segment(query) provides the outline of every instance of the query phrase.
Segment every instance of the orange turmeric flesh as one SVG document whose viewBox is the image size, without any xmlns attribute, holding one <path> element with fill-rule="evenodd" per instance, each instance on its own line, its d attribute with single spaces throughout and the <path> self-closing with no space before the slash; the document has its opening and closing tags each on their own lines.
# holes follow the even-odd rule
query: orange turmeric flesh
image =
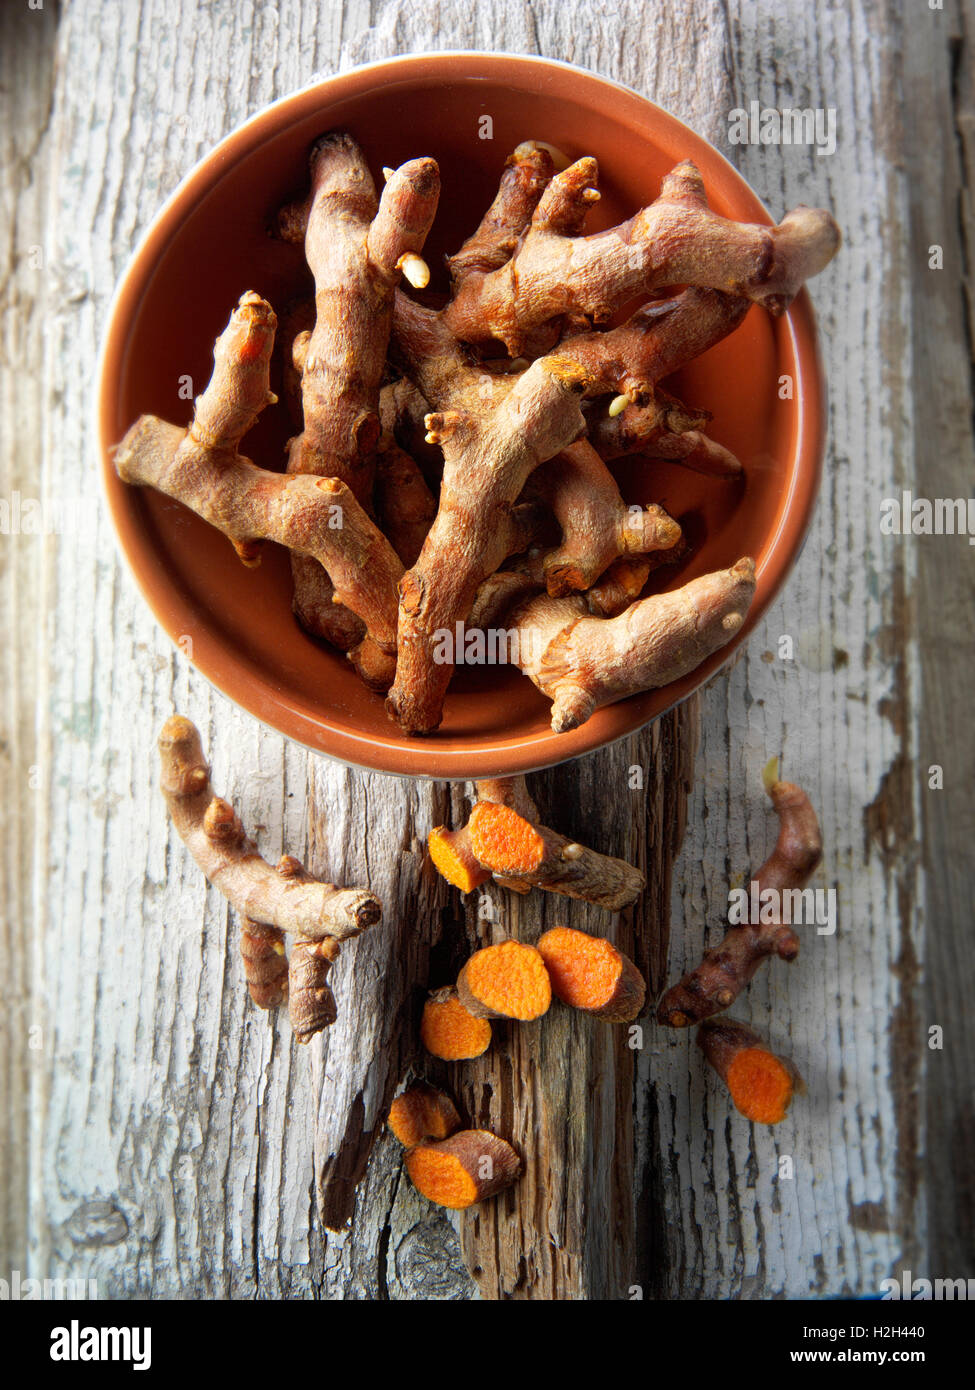
<svg viewBox="0 0 975 1390">
<path fill-rule="evenodd" d="M 545 854 L 545 841 L 532 824 L 510 807 L 485 801 L 477 803 L 472 810 L 469 826 L 472 850 L 478 861 L 493 871 L 505 873 L 531 873 L 538 869 Z"/>
<path fill-rule="evenodd" d="M 470 847 L 469 834 L 466 827 L 453 832 L 444 827 L 438 827 L 431 831 L 428 840 L 428 847 L 432 862 L 442 876 L 450 883 L 466 894 L 491 878 L 491 872 L 480 865 Z"/>
<path fill-rule="evenodd" d="M 388 1118 L 388 1126 L 397 1139 L 408 1148 L 429 1139 L 439 1140 L 447 1137 L 461 1127 L 460 1117 L 450 1097 L 428 1084 L 420 1083 L 405 1091 L 393 1101 Z"/>
<path fill-rule="evenodd" d="M 420 1030 L 421 1041 L 426 1050 L 442 1060 L 453 1061 L 475 1058 L 483 1054 L 490 1045 L 492 1037 L 491 1023 L 485 1018 L 474 1017 L 460 1002 L 452 989 L 444 989 L 431 994 L 424 1007 Z"/>
<path fill-rule="evenodd" d="M 567 928 L 557 928 L 545 933 L 537 946 L 548 968 L 554 994 L 563 1002 L 581 1008 L 599 1007 L 610 999 L 616 987 L 621 967 L 620 955 L 609 941 Z"/>
<path fill-rule="evenodd" d="M 461 1003 L 471 1012 L 480 1017 L 505 1017 L 523 1021 L 534 1020 L 547 1012 L 551 1002 L 551 982 L 543 959 L 537 949 L 512 940 L 478 950 L 465 965 L 457 982 L 457 990 Z"/>
<path fill-rule="evenodd" d="M 609 940 L 568 928 L 555 928 L 543 934 L 537 947 L 544 960 L 555 995 L 568 1005 L 604 1016 L 614 1021 L 630 1021 L 639 1014 L 645 1001 L 645 982 L 636 967 Z"/>
<path fill-rule="evenodd" d="M 769 1051 L 756 1047 L 742 1050 L 730 1061 L 727 1072 L 727 1086 L 736 1109 L 754 1123 L 775 1124 L 783 1119 L 790 1105 L 794 1090 L 793 1077 L 788 1067 L 777 1057 Z"/>
<path fill-rule="evenodd" d="M 464 1209 L 477 1202 L 477 1184 L 454 1155 L 439 1152 L 430 1147 L 420 1147 L 407 1155 L 406 1164 L 410 1178 L 419 1191 L 431 1201 L 441 1206 L 452 1209 Z"/>
<path fill-rule="evenodd" d="M 491 1196 L 512 1184 L 522 1172 L 521 1158 L 509 1143 L 486 1130 L 462 1130 L 439 1142 L 420 1144 L 406 1154 L 406 1167 L 413 1184 L 430 1201 L 451 1209 L 464 1209 Z"/>
</svg>

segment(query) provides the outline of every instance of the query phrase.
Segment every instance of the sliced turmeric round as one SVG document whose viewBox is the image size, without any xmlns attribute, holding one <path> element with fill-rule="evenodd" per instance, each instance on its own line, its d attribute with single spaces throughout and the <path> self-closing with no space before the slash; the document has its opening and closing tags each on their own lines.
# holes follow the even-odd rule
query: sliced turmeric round
<svg viewBox="0 0 975 1390">
<path fill-rule="evenodd" d="M 744 1117 L 755 1123 L 776 1125 L 785 1117 L 794 1095 L 806 1090 L 801 1076 L 791 1061 L 774 1053 L 762 1037 L 748 1025 L 725 1016 L 705 1020 L 698 1029 L 697 1042 L 707 1060 L 723 1081 L 735 1106 Z"/>
<path fill-rule="evenodd" d="M 510 940 L 478 950 L 469 960 L 458 977 L 457 992 L 460 1001 L 469 1012 L 480 1018 L 504 1017 L 521 1021 L 531 1021 L 546 1013 L 551 1003 L 551 984 L 544 960 L 537 949 L 514 940 Z"/>
<path fill-rule="evenodd" d="M 412 1182 L 423 1195 L 436 1204 L 451 1209 L 464 1209 L 488 1198 L 512 1184 L 521 1175 L 522 1161 L 510 1144 L 485 1130 L 464 1130 L 440 1142 L 419 1144 L 406 1154 L 406 1167 Z"/>
<path fill-rule="evenodd" d="M 483 1054 L 490 1045 L 492 1037 L 491 1023 L 485 1018 L 475 1017 L 459 1000 L 454 989 L 448 987 L 431 993 L 424 1007 L 420 1029 L 421 1042 L 428 1052 L 442 1060 L 453 1061 L 475 1058 Z"/>
<path fill-rule="evenodd" d="M 794 1075 L 789 1066 L 773 1053 L 761 1047 L 752 1047 L 738 1052 L 728 1065 L 726 1083 L 733 1102 L 741 1114 L 755 1123 L 776 1124 L 784 1118 L 790 1106 L 794 1091 Z"/>
<path fill-rule="evenodd" d="M 387 1123 L 394 1136 L 408 1149 L 428 1139 L 442 1140 L 461 1128 L 461 1119 L 452 1100 L 442 1091 L 426 1083 L 418 1083 L 405 1091 L 393 1101 Z"/>
<path fill-rule="evenodd" d="M 560 927 L 546 932 L 538 941 L 538 950 L 546 965 L 554 994 L 564 1003 L 614 1022 L 629 1022 L 636 1018 L 644 1007 L 646 993 L 645 981 L 636 966 L 608 940 L 573 929 Z"/>
<path fill-rule="evenodd" d="M 544 859 L 546 851 L 545 839 L 530 822 L 509 806 L 485 801 L 476 803 L 472 810 L 469 825 L 470 847 L 477 862 L 491 870 L 507 874 L 532 873 L 538 869 Z"/>
</svg>

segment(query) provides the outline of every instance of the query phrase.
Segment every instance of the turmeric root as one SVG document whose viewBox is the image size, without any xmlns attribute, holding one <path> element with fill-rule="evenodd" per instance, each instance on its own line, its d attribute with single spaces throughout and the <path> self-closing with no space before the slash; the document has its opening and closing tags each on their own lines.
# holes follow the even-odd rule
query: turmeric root
<svg viewBox="0 0 975 1390">
<path fill-rule="evenodd" d="M 289 967 L 286 951 L 284 933 L 277 927 L 263 925 L 246 916 L 241 916 L 240 952 L 244 967 L 245 978 L 251 998 L 256 1006 L 266 1010 L 278 1007 L 288 999 Z"/>
<path fill-rule="evenodd" d="M 646 987 L 643 977 L 631 960 L 606 939 L 561 926 L 547 931 L 536 944 L 550 976 L 553 993 L 564 1003 L 612 1022 L 630 1022 L 640 1014 L 645 1003 Z"/>
<path fill-rule="evenodd" d="M 571 363 L 558 358 L 540 359 L 513 381 L 480 374 L 466 365 L 458 349 L 445 337 L 436 315 L 398 296 L 393 325 L 400 351 L 413 365 L 417 385 L 436 409 L 427 417 L 428 439 L 443 446 L 445 460 L 439 507 L 417 561 L 401 580 L 396 677 L 386 705 L 406 733 L 427 733 L 438 726 L 453 666 L 436 659 L 437 632 L 452 632 L 468 616 L 479 585 L 521 546 L 512 526 L 512 511 L 531 470 L 582 434 L 585 424 L 579 403 L 585 376 Z"/>
<path fill-rule="evenodd" d="M 410 1148 L 428 1139 L 443 1140 L 461 1128 L 461 1119 L 453 1102 L 447 1094 L 426 1083 L 416 1083 L 393 1100 L 388 1119 L 388 1126 L 394 1135 L 405 1147 Z"/>
<path fill-rule="evenodd" d="M 681 539 L 681 528 L 660 506 L 628 507 L 622 499 L 616 482 L 589 441 L 579 440 L 536 470 L 535 489 L 548 503 L 564 534 L 561 545 L 541 558 L 541 576 L 549 594 L 555 598 L 571 592 L 590 589 L 618 557 L 640 555 L 673 547 Z"/>
<path fill-rule="evenodd" d="M 782 924 L 781 906 L 783 893 L 802 889 L 822 858 L 822 839 L 817 817 L 806 793 L 794 784 L 770 779 L 766 788 L 779 821 L 779 833 L 774 851 L 758 871 L 751 896 L 759 902 L 767 890 L 772 890 L 780 906 L 767 913 L 764 906 L 760 918 L 771 917 L 730 928 L 719 946 L 707 953 L 700 965 L 662 995 L 656 1015 L 660 1023 L 681 1029 L 728 1009 L 753 977 L 761 963 L 772 955 L 791 962 L 799 953 L 799 938 L 791 926 Z"/>
<path fill-rule="evenodd" d="M 406 1156 L 406 1169 L 415 1187 L 431 1202 L 450 1209 L 464 1209 L 496 1194 L 515 1182 L 522 1172 L 522 1160 L 509 1143 L 484 1130 L 462 1130 L 439 1142 L 421 1143 L 409 1150 Z"/>
<path fill-rule="evenodd" d="M 633 903 L 646 884 L 642 873 L 619 859 L 597 853 L 538 823 L 538 812 L 521 777 L 479 781 L 475 784 L 477 800 L 467 824 L 454 832 L 438 826 L 429 837 L 431 860 L 445 879 L 463 892 L 470 892 L 493 875 L 495 880 L 522 893 L 533 887 L 579 899 L 616 911 Z"/>
<path fill-rule="evenodd" d="M 390 713 L 408 733 L 427 733 L 438 726 L 453 667 L 437 660 L 437 633 L 452 633 L 470 614 L 479 587 L 518 546 L 511 525 L 516 502 L 533 470 L 576 441 L 586 428 L 579 397 L 621 388 L 638 396 L 652 391 L 656 380 L 673 372 L 713 340 L 717 331 L 730 331 L 723 297 L 712 292 L 688 290 L 668 307 L 648 306 L 617 329 L 573 337 L 514 377 L 501 377 L 473 369 L 445 329 L 442 317 L 398 295 L 395 309 L 393 336 L 398 362 L 436 409 L 427 417 L 428 437 L 444 447 L 444 472 L 438 511 L 416 563 L 401 579 L 396 679 L 386 702 Z"/>
<path fill-rule="evenodd" d="M 327 982 L 329 971 L 339 953 L 339 946 L 335 940 L 327 938 L 319 941 L 300 940 L 294 944 L 289 962 L 289 1015 L 295 1039 L 300 1044 L 307 1043 L 315 1034 L 334 1023 L 337 1017 L 337 1009 L 333 994 Z"/>
<path fill-rule="evenodd" d="M 424 1006 L 420 1029 L 421 1041 L 426 1050 L 434 1056 L 447 1061 L 467 1060 L 482 1055 L 490 1045 L 492 1037 L 491 1024 L 487 1019 L 473 1016 L 460 1002 L 454 989 L 447 987 L 431 993 Z"/>
<path fill-rule="evenodd" d="M 597 853 L 548 828 L 534 824 L 509 807 L 479 800 L 472 810 L 469 825 L 471 848 L 478 862 L 496 874 L 617 911 L 635 901 L 645 885 L 644 875 L 621 860 Z"/>
<path fill-rule="evenodd" d="M 754 1123 L 774 1125 L 784 1119 L 795 1093 L 803 1093 L 806 1087 L 792 1062 L 774 1054 L 757 1032 L 746 1025 L 728 1018 L 706 1019 L 697 1031 L 697 1042 L 707 1060 L 725 1084 L 735 1106 L 741 1114 Z"/>
<path fill-rule="evenodd" d="M 596 401 L 587 412 L 590 443 L 605 462 L 634 453 L 678 463 L 695 471 L 719 478 L 736 478 L 742 474 L 742 464 L 732 452 L 703 433 L 702 428 L 711 417 L 709 412 L 689 409 L 657 385 L 651 396 L 643 402 L 627 398 L 623 408 L 611 415 L 603 402 Z"/>
<path fill-rule="evenodd" d="M 307 198 L 280 211 L 277 228 L 283 239 L 302 242 L 315 282 L 315 327 L 294 338 L 293 361 L 301 382 L 303 429 L 289 444 L 288 472 L 338 478 L 367 512 L 371 509 L 375 453 L 379 437 L 379 389 L 388 343 L 394 291 L 405 265 L 415 278 L 426 270 L 419 255 L 434 217 L 439 195 L 439 172 L 433 158 L 415 159 L 391 174 L 378 201 L 368 166 L 356 142 L 345 133 L 331 132 L 315 142 L 310 157 L 311 188 Z M 301 554 L 293 556 L 294 608 L 304 627 L 342 647 L 347 638 L 348 619 L 328 592 L 332 579 Z"/>
<path fill-rule="evenodd" d="M 806 279 L 822 270 L 836 252 L 840 239 L 835 220 L 826 212 L 799 206 L 777 228 L 733 222 L 710 211 L 700 175 L 693 163 L 684 160 L 664 178 L 659 199 L 618 227 L 586 237 L 579 235 L 586 210 L 598 199 L 596 159 L 582 158 L 550 179 L 509 259 L 493 268 L 467 273 L 456 283 L 453 297 L 444 312 L 448 326 L 457 338 L 470 344 L 499 339 L 513 357 L 525 351 L 539 329 L 568 314 L 603 323 L 623 304 L 667 286 L 685 285 L 715 288 L 762 304 L 772 313 L 783 313 Z"/>
<path fill-rule="evenodd" d="M 593 617 L 616 617 L 632 605 L 639 597 L 652 571 L 665 564 L 675 564 L 685 559 L 689 551 L 685 538 L 681 538 L 675 545 L 667 550 L 645 555 L 620 557 L 584 595 L 589 613 Z"/>
<path fill-rule="evenodd" d="M 462 1005 L 477 1018 L 503 1018 L 531 1021 L 546 1013 L 551 1004 L 551 985 L 544 961 L 537 949 L 514 940 L 479 949 L 467 962 L 457 979 L 457 995 Z"/>
<path fill-rule="evenodd" d="M 731 569 L 701 576 L 677 590 L 639 600 L 617 617 L 608 619 L 589 617 L 586 600 L 578 595 L 557 599 L 542 594 L 515 608 L 508 621 L 518 632 L 519 666 L 553 702 L 552 727 L 557 733 L 573 729 L 587 720 L 594 710 L 642 691 L 670 684 L 696 669 L 706 658 L 726 644 L 743 624 L 755 590 L 755 568 L 752 559 L 742 558 Z"/>
<path fill-rule="evenodd" d="M 384 439 L 380 445 L 376 460 L 375 503 L 378 523 L 404 566 L 412 566 L 419 555 L 437 510 L 437 504 L 416 461 L 392 439 Z"/>
<path fill-rule="evenodd" d="M 238 445 L 272 397 L 267 379 L 276 319 L 270 305 L 253 292 L 245 293 L 214 349 L 214 372 L 204 393 L 197 400 L 192 423 L 186 431 L 150 415 L 139 417 L 115 451 L 115 466 L 123 482 L 154 487 L 181 502 L 227 535 L 245 564 L 259 564 L 259 541 L 271 539 L 315 560 L 328 572 L 337 599 L 362 620 L 366 635 L 348 654 L 365 682 L 380 689 L 388 685 L 396 657 L 397 585 L 403 566 L 390 545 L 345 484 L 333 477 L 285 476 L 262 469 L 239 453 Z"/>
<path fill-rule="evenodd" d="M 188 719 L 177 715 L 168 719 L 160 734 L 161 786 L 173 824 L 207 879 L 218 889 L 242 918 L 242 949 L 252 997 L 263 1007 L 272 1007 L 288 994 L 296 1033 L 301 1041 L 334 1020 L 334 1004 L 323 977 L 337 954 L 339 942 L 356 936 L 381 920 L 381 904 L 369 890 L 339 888 L 313 878 L 294 857 L 284 856 L 275 869 L 260 856 L 229 803 L 213 795 L 198 731 Z M 286 989 L 281 970 L 265 968 L 272 954 L 277 957 L 283 931 L 298 939 L 292 954 L 290 987 Z"/>
</svg>

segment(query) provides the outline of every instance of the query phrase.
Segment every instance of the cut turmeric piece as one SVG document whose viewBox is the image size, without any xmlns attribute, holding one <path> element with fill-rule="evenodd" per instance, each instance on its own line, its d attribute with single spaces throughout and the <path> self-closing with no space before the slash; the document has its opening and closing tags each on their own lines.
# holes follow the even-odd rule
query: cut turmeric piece
<svg viewBox="0 0 975 1390">
<path fill-rule="evenodd" d="M 471 844 L 479 861 L 494 869 L 506 873 L 531 873 L 538 869 L 545 856 L 546 843 L 536 827 L 510 807 L 482 800 L 473 807 L 470 820 Z"/>
<path fill-rule="evenodd" d="M 745 1024 L 727 1018 L 706 1020 L 698 1030 L 697 1041 L 707 1060 L 725 1083 L 736 1109 L 751 1122 L 762 1124 L 776 1124 L 786 1116 L 794 1094 L 804 1092 L 804 1084 L 792 1062 L 773 1053 L 758 1033 Z"/>
<path fill-rule="evenodd" d="M 440 1142 L 419 1144 L 407 1153 L 406 1165 L 410 1178 L 421 1194 L 436 1204 L 451 1209 L 464 1209 L 488 1198 L 514 1183 L 522 1171 L 522 1161 L 510 1144 L 485 1130 L 463 1130 Z"/>
<path fill-rule="evenodd" d="M 538 941 L 538 950 L 543 958 L 550 977 L 553 993 L 564 1003 L 613 1022 L 630 1022 L 638 1016 L 644 1005 L 646 994 L 645 981 L 636 966 L 608 940 L 573 929 L 561 927 L 549 930 Z"/>
<path fill-rule="evenodd" d="M 393 1101 L 388 1118 L 388 1126 L 396 1138 L 407 1147 L 411 1148 L 427 1139 L 440 1140 L 447 1138 L 461 1127 L 461 1119 L 453 1102 L 447 1094 L 426 1083 L 418 1083 L 404 1092 Z"/>
<path fill-rule="evenodd" d="M 465 893 L 470 892 L 491 878 L 491 872 L 479 864 L 471 848 L 469 830 L 466 826 L 454 831 L 441 826 L 431 831 L 427 842 L 433 864 L 447 881 Z"/>
<path fill-rule="evenodd" d="M 470 847 L 477 862 L 497 875 L 564 895 L 580 899 L 617 911 L 635 901 L 645 884 L 644 874 L 623 861 L 594 851 L 530 819 L 512 806 L 481 799 L 473 807 L 468 826 Z"/>
<path fill-rule="evenodd" d="M 491 1023 L 485 1018 L 476 1017 L 460 1002 L 454 989 L 448 987 L 431 993 L 424 1007 L 420 1030 L 421 1041 L 428 1052 L 442 1060 L 453 1061 L 469 1059 L 482 1055 L 490 1045 L 492 1037 Z"/>
<path fill-rule="evenodd" d="M 479 950 L 468 960 L 457 981 L 457 994 L 462 1005 L 478 1018 L 503 1017 L 530 1022 L 546 1013 L 551 1004 L 551 984 L 544 960 L 536 948 L 513 940 L 509 940 Z"/>
</svg>

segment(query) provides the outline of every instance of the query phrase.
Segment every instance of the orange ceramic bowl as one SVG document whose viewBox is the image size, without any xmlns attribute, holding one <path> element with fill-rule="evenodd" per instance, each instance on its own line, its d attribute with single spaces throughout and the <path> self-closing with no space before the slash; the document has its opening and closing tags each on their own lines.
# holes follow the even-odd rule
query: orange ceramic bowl
<svg viewBox="0 0 975 1390">
<path fill-rule="evenodd" d="M 681 522 L 695 546 L 690 562 L 656 572 L 657 587 L 672 587 L 748 554 L 757 560 L 758 587 L 748 620 L 733 642 L 680 682 L 603 709 L 573 733 L 554 735 L 549 726 L 550 704 L 518 670 L 460 668 L 449 690 L 443 724 L 433 736 L 408 738 L 388 719 L 381 698 L 366 691 L 343 656 L 308 637 L 292 619 L 289 556 L 271 545 L 257 570 L 243 568 L 225 538 L 173 500 L 119 482 L 109 452 L 140 413 L 150 412 L 174 422 L 187 422 L 186 375 L 197 394 L 210 375 L 213 343 L 243 290 L 254 289 L 280 309 L 309 283 L 300 251 L 267 235 L 275 210 L 305 185 L 308 149 L 321 132 L 342 127 L 357 137 L 380 184 L 382 167 L 429 153 L 440 162 L 442 205 L 425 254 L 435 273 L 475 226 L 494 194 L 506 155 L 525 138 L 547 139 L 573 158 L 589 153 L 599 159 L 601 195 L 590 228 L 613 225 L 653 199 L 667 170 L 688 156 L 700 167 L 712 206 L 727 217 L 769 223 L 767 210 L 724 158 L 677 119 L 614 82 L 557 62 L 501 54 L 451 53 L 400 57 L 343 73 L 273 104 L 228 137 L 190 173 L 156 217 L 120 284 L 110 315 L 100 374 L 98 419 L 105 489 L 123 552 L 157 620 L 215 686 L 265 723 L 321 753 L 383 772 L 450 779 L 524 772 L 581 755 L 643 726 L 706 681 L 747 637 L 778 591 L 800 549 L 817 495 L 824 433 L 824 394 L 812 309 L 805 292 L 780 320 L 753 306 L 740 329 L 669 383 L 686 402 L 713 412 L 712 435 L 736 453 L 746 468 L 743 482 L 712 480 L 670 465 L 630 461 L 618 473 L 627 501 L 658 501 Z M 289 424 L 283 407 L 269 409 L 243 445 L 248 457 L 281 468 Z M 792 400 L 779 400 L 777 383 L 783 373 L 795 379 Z"/>
</svg>

